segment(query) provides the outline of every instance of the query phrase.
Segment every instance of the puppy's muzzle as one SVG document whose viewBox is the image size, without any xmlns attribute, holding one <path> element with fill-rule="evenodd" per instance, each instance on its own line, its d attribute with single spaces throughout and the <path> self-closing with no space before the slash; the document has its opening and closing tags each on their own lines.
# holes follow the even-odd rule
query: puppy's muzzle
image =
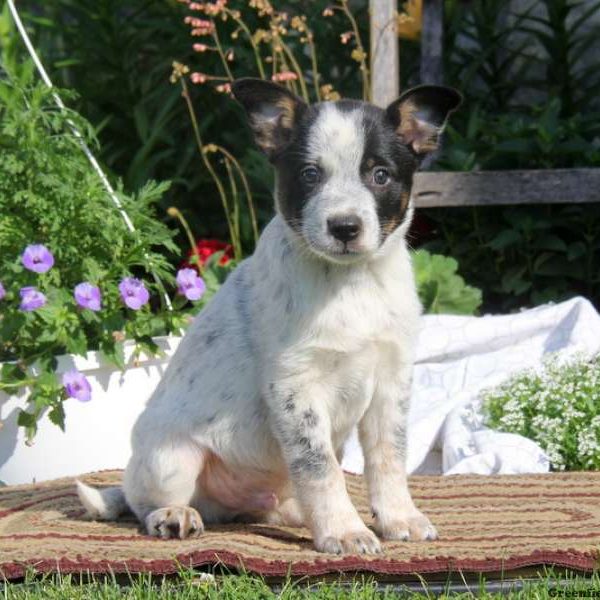
<svg viewBox="0 0 600 600">
<path fill-rule="evenodd" d="M 337 240 L 345 244 L 346 244 L 358 238 L 362 231 L 363 227 L 362 220 L 356 215 L 344 215 L 342 216 L 336 216 L 328 218 L 327 221 L 328 232 Z"/>
</svg>

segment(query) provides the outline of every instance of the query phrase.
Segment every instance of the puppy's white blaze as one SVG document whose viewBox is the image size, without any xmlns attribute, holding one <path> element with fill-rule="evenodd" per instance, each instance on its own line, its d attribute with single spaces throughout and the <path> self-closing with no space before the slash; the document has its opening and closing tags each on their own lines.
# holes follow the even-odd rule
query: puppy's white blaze
<svg viewBox="0 0 600 600">
<path fill-rule="evenodd" d="M 379 244 L 379 224 L 374 197 L 362 183 L 360 170 L 365 148 L 365 136 L 362 111 L 358 109 L 350 111 L 342 111 L 332 104 L 325 107 L 309 131 L 307 147 L 307 159 L 317 164 L 323 169 L 326 182 L 321 191 L 312 197 L 303 211 L 303 234 L 315 251 L 327 254 L 335 251 L 339 245 L 328 232 L 327 221 L 330 217 L 355 215 L 361 218 L 363 225 L 360 248 L 367 252 L 374 252 Z"/>
<path fill-rule="evenodd" d="M 359 178 L 360 165 L 364 151 L 364 135 L 362 115 L 362 111 L 356 110 L 345 112 L 340 111 L 334 104 L 326 105 L 309 131 L 308 140 L 307 155 L 309 160 L 319 164 L 330 176 L 340 176 L 346 180 Z"/>
</svg>

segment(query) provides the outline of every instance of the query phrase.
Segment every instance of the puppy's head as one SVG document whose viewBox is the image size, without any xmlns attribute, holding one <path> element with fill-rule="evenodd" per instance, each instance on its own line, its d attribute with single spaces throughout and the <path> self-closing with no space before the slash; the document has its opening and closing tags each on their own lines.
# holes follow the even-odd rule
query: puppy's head
<svg viewBox="0 0 600 600">
<path fill-rule="evenodd" d="M 242 78 L 232 85 L 233 95 L 244 107 L 257 144 L 266 154 L 276 169 L 276 204 L 279 212 L 312 252 L 330 261 L 344 263 L 367 259 L 377 253 L 394 232 L 405 233 L 407 216 L 413 175 L 425 156 L 436 150 L 448 116 L 461 102 L 461 95 L 450 87 L 422 86 L 407 91 L 384 110 L 363 102 L 346 100 L 308 105 L 285 88 L 263 80 Z"/>
</svg>

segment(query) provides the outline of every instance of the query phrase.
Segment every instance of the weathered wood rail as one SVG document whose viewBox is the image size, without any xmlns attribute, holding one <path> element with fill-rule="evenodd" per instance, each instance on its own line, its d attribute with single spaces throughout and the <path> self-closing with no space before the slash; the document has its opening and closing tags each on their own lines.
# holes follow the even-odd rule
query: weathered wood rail
<svg viewBox="0 0 600 600">
<path fill-rule="evenodd" d="M 461 206 L 482 206 L 532 204 L 587 203 L 600 202 L 600 168 L 575 168 L 569 169 L 512 170 L 502 171 L 440 172 L 417 172 L 412 192 L 415 206 L 423 208 Z"/>
</svg>

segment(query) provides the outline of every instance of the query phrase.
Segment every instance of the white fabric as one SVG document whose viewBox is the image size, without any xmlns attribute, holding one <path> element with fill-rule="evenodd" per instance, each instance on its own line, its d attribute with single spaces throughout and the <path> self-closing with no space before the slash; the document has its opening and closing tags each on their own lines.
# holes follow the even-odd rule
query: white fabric
<svg viewBox="0 0 600 600">
<path fill-rule="evenodd" d="M 477 473 L 482 474 L 537 473 L 549 471 L 549 460 L 537 444 L 521 436 L 493 431 L 483 426 L 478 395 L 484 389 L 497 385 L 522 369 L 540 367 L 545 354 L 559 352 L 562 358 L 578 353 L 591 354 L 600 352 L 600 316 L 589 301 L 579 297 L 562 303 L 542 306 L 515 314 L 499 316 L 468 317 L 445 315 L 428 315 L 423 317 L 423 326 L 419 340 L 408 426 L 408 472 L 413 473 Z M 363 458 L 355 431 L 348 441 L 342 465 L 345 470 L 362 474 Z"/>
</svg>

